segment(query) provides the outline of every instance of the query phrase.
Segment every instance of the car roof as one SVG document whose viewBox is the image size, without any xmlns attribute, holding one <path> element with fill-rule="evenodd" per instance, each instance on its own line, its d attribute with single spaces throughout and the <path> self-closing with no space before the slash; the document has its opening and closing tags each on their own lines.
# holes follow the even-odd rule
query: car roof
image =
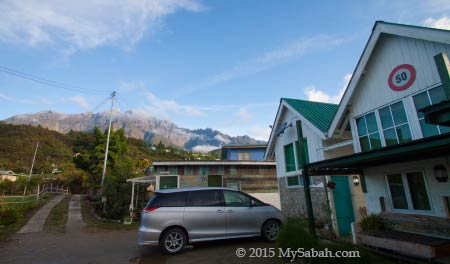
<svg viewBox="0 0 450 264">
<path fill-rule="evenodd" d="M 172 193 L 183 192 L 192 191 L 211 190 L 226 190 L 235 191 L 237 190 L 227 188 L 219 187 L 189 187 L 185 188 L 178 188 L 170 189 L 154 190 L 154 193 Z"/>
</svg>

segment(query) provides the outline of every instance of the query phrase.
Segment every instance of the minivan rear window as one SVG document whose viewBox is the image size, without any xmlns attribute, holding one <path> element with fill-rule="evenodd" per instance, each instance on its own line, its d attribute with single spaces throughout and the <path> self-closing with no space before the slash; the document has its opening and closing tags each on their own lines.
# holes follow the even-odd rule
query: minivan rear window
<svg viewBox="0 0 450 264">
<path fill-rule="evenodd" d="M 155 193 L 148 203 L 147 207 L 184 207 L 186 204 L 186 192 L 176 192 L 174 193 Z"/>
<path fill-rule="evenodd" d="M 223 196 L 221 191 L 219 190 L 207 190 L 205 191 L 201 190 L 203 191 L 193 191 L 189 192 L 189 196 L 188 203 L 189 206 L 223 206 L 224 204 Z"/>
</svg>

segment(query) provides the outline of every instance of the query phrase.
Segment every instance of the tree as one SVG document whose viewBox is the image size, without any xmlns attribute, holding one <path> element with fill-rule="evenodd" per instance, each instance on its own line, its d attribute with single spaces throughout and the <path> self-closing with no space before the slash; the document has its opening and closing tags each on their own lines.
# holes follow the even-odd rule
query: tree
<svg viewBox="0 0 450 264">
<path fill-rule="evenodd" d="M 110 136 L 109 150 L 108 154 L 106 175 L 103 190 L 103 194 L 108 199 L 105 207 L 106 217 L 116 219 L 121 219 L 128 209 L 129 197 L 131 190 L 130 184 L 126 183 L 126 179 L 130 178 L 133 174 L 133 166 L 130 158 L 125 156 L 128 148 L 124 129 L 119 129 L 115 131 L 112 129 Z M 77 168 L 84 170 L 88 175 L 81 175 L 83 187 L 90 189 L 92 191 L 100 187 L 101 176 L 103 167 L 104 155 L 107 134 L 107 130 L 103 133 L 96 127 L 93 132 L 93 138 L 92 143 L 84 154 L 77 155 L 74 159 Z"/>
</svg>

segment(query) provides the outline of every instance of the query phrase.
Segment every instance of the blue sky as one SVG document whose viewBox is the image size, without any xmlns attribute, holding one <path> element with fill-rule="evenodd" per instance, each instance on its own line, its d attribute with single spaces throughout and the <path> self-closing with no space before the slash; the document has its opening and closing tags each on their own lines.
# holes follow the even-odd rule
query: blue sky
<svg viewBox="0 0 450 264">
<path fill-rule="evenodd" d="M 190 0 L 177 0 L 69 1 L 63 5 L 60 1 L 40 0 L 19 1 L 5 0 L 0 2 L 1 21 L 0 26 L 0 67 L 6 67 L 53 81 L 87 89 L 104 90 L 105 94 L 66 90 L 37 83 L 0 72 L 0 120 L 17 114 L 30 113 L 50 109 L 66 113 L 77 113 L 87 111 L 106 111 L 108 104 L 100 104 L 113 89 L 118 92 L 116 107 L 123 111 L 132 110 L 142 114 L 170 120 L 182 127 L 193 128 L 213 128 L 234 136 L 246 134 L 259 139 L 267 140 L 280 98 L 287 97 L 339 103 L 340 96 L 355 67 L 376 20 L 444 28 L 450 29 L 450 1 L 439 0 L 417 1 L 320 1 L 218 0 L 212 1 Z"/>
</svg>

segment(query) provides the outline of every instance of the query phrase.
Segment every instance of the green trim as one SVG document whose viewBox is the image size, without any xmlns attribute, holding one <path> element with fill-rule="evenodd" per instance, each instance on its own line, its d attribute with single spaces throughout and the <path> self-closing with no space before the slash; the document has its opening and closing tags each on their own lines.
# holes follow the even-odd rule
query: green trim
<svg viewBox="0 0 450 264">
<path fill-rule="evenodd" d="M 441 53 L 434 56 L 435 63 L 442 83 L 443 88 L 447 98 L 445 99 L 450 99 L 450 73 L 449 71 L 450 67 L 450 63 L 448 57 L 446 53 Z"/>
<path fill-rule="evenodd" d="M 312 163 L 308 164 L 308 168 L 313 170 L 339 168 L 366 168 L 372 166 L 399 162 L 417 159 L 425 159 L 445 155 L 450 149 L 450 134 L 440 135 L 413 141 L 397 145 L 386 147 L 376 150 L 354 154 L 332 159 Z"/>
<path fill-rule="evenodd" d="M 294 147 L 292 143 L 284 146 L 284 150 L 285 168 L 286 172 L 291 172 L 296 170 L 295 164 Z"/>
<path fill-rule="evenodd" d="M 359 176 L 360 178 L 360 182 L 363 193 L 367 193 L 367 187 L 364 173 L 362 171 Z"/>
</svg>

